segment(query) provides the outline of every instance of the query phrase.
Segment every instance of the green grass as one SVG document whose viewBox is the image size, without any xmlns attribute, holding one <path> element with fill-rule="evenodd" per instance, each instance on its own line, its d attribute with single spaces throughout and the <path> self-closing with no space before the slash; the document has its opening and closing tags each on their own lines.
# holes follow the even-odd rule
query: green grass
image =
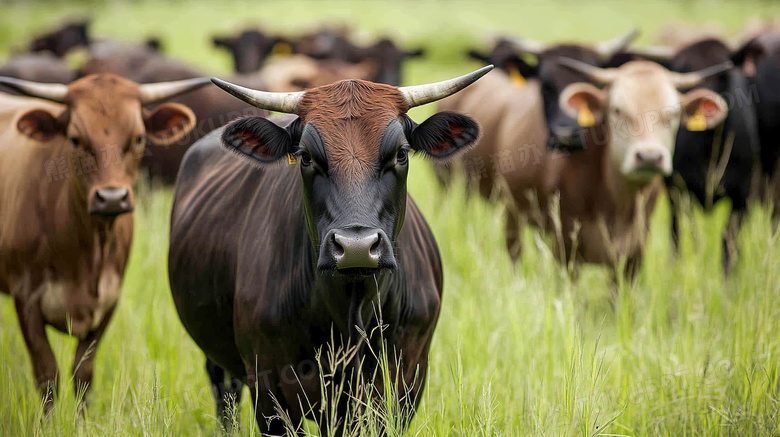
<svg viewBox="0 0 780 437">
<path fill-rule="evenodd" d="M 428 387 L 408 435 L 731 435 L 779 435 L 780 365 L 780 302 L 780 230 L 772 226 L 767 207 L 753 207 L 740 236 L 740 263 L 727 281 L 720 271 L 720 235 L 729 207 L 720 203 L 712 215 L 694 207 L 683 217 L 681 251 L 675 257 L 669 238 L 668 201 L 662 199 L 654 216 L 644 264 L 635 286 L 621 286 L 617 303 L 612 306 L 609 274 L 603 269 L 587 266 L 573 282 L 531 230 L 525 230 L 523 260 L 512 267 L 504 246 L 502 208 L 475 197 L 467 201 L 461 179 L 446 189 L 439 187 L 428 163 L 414 160 L 408 187 L 437 236 L 445 267 L 445 292 L 441 316 L 431 351 Z M 470 2 L 218 2 L 47 4 L 12 3 L 0 5 L 0 53 L 65 16 L 93 12 L 96 33 L 131 38 L 159 34 L 170 54 L 225 74 L 229 71 L 228 57 L 208 46 L 209 34 L 236 30 L 240 24 L 255 23 L 292 35 L 320 20 L 351 20 L 368 35 L 391 30 L 410 46 L 425 44 L 431 56 L 407 66 L 408 83 L 442 79 L 475 67 L 461 59 L 462 48 L 480 44 L 487 31 L 508 31 L 544 40 L 594 40 L 609 37 L 637 25 L 646 31 L 641 42 L 651 43 L 653 31 L 672 19 L 694 22 L 717 21 L 734 31 L 748 15 L 778 16 L 779 6 L 770 3 L 668 2 L 654 0 L 638 3 L 559 1 L 550 3 Z M 49 336 L 63 374 L 60 398 L 51 415 L 42 420 L 29 361 L 10 298 L 0 298 L 0 435 L 214 435 L 217 425 L 202 353 L 181 327 L 168 289 L 166 266 L 171 189 L 140 191 L 134 245 L 121 303 L 97 355 L 96 374 L 86 419 L 78 421 L 69 370 L 77 342 L 51 329 Z M 241 434 L 258 434 L 247 395 L 240 409 Z M 412 113 L 419 122 L 434 109 L 429 106 Z"/>
</svg>

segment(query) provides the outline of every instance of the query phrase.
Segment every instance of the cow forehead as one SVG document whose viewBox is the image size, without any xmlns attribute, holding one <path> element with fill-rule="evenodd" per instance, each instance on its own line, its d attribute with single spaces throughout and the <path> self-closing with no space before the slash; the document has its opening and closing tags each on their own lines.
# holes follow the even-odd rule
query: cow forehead
<svg viewBox="0 0 780 437">
<path fill-rule="evenodd" d="M 78 124 L 80 129 L 90 132 L 99 132 L 106 137 L 124 133 L 135 126 L 137 122 L 141 120 L 140 92 L 137 84 L 117 76 L 111 75 L 87 76 L 86 77 L 69 85 L 68 102 L 71 112 L 71 121 Z"/>
<path fill-rule="evenodd" d="M 315 126 L 323 141 L 329 165 L 336 174 L 357 176 L 375 168 L 378 162 L 380 142 L 385 129 L 390 121 L 407 112 L 409 108 L 403 96 L 396 87 L 359 80 L 346 80 L 307 91 L 301 100 L 298 113 L 303 123 Z"/>
<path fill-rule="evenodd" d="M 116 75 L 112 74 L 101 74 L 99 75 L 91 75 L 78 80 L 68 85 L 68 97 L 71 101 L 85 99 L 101 99 L 134 98 L 139 100 L 140 94 L 140 90 L 138 84 Z"/>
<path fill-rule="evenodd" d="M 637 112 L 652 111 L 658 111 L 670 106 L 679 105 L 679 97 L 677 91 L 672 84 L 667 71 L 659 65 L 649 62 L 634 62 L 623 66 L 619 69 L 620 73 L 611 86 L 610 99 L 610 105 L 621 107 L 626 110 Z"/>
</svg>

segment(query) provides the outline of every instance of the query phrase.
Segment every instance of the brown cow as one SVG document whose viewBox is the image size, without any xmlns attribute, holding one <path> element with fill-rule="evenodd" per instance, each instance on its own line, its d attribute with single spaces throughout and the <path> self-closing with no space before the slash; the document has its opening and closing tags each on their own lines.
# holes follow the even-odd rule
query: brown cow
<svg viewBox="0 0 780 437">
<path fill-rule="evenodd" d="M 354 63 L 359 63 L 370 60 L 376 65 L 376 70 L 371 80 L 378 83 L 383 83 L 397 86 L 402 83 L 401 70 L 402 63 L 407 59 L 419 57 L 424 55 L 424 50 L 420 48 L 411 50 L 405 50 L 399 47 L 390 38 L 383 38 L 371 45 L 363 47 L 354 45 L 348 37 L 348 29 L 326 28 L 316 32 L 302 37 L 292 45 L 294 52 L 322 60 L 326 59 Z"/>
<path fill-rule="evenodd" d="M 579 120 L 586 107 L 593 120 L 594 127 L 585 132 L 586 150 L 570 154 L 546 149 L 548 133 L 538 91 L 516 91 L 497 130 L 496 141 L 491 144 L 482 143 L 468 154 L 463 163 L 473 164 L 474 160 L 482 160 L 486 166 L 486 177 L 494 181 L 504 179 L 516 209 L 507 218 L 507 243 L 511 256 L 516 260 L 520 252 L 518 221 L 528 221 L 551 231 L 558 231 L 556 249 L 562 261 L 601 263 L 617 268 L 621 259 L 627 260 L 626 273 L 633 273 L 638 266 L 656 196 L 663 184 L 660 175 L 671 172 L 675 136 L 681 119 L 686 120 L 702 107 L 707 126 L 713 127 L 723 120 L 727 112 L 724 100 L 711 90 L 697 89 L 681 95 L 675 88 L 690 88 L 701 82 L 705 73 L 678 74 L 670 72 L 657 64 L 643 61 L 630 62 L 617 69 L 602 69 L 568 59 L 565 64 L 607 88 L 601 89 L 587 83 L 574 83 L 562 90 L 559 103 L 569 116 Z M 512 88 L 510 78 L 504 74 L 503 78 L 508 90 Z M 558 217 L 550 210 L 558 208 L 560 212 L 560 228 L 557 223 Z M 480 112 L 471 113 L 480 122 Z M 711 68 L 706 74 L 714 74 Z"/>
<path fill-rule="evenodd" d="M 265 90 L 275 92 L 287 92 L 300 91 L 325 85 L 346 79 L 358 79 L 367 80 L 374 76 L 377 66 L 371 61 L 365 61 L 355 64 L 332 60 L 319 60 L 303 55 L 293 55 L 273 59 L 254 77 L 254 82 L 259 85 Z"/>
<path fill-rule="evenodd" d="M 166 103 L 149 112 L 141 106 L 208 84 L 207 79 L 140 85 L 113 75 L 96 75 L 83 78 L 69 85 L 43 84 L 2 77 L 0 82 L 24 94 L 52 101 L 0 94 L 0 290 L 11 295 L 15 303 L 20 326 L 32 361 L 35 378 L 44 398 L 45 409 L 51 408 L 58 385 L 58 367 L 44 328 L 47 324 L 79 338 L 73 369 L 76 390 L 88 389 L 93 375 L 94 352 L 111 318 L 118 300 L 133 233 L 134 186 L 146 142 L 162 145 L 175 141 L 190 130 L 195 123 L 193 112 L 182 104 Z"/>
</svg>

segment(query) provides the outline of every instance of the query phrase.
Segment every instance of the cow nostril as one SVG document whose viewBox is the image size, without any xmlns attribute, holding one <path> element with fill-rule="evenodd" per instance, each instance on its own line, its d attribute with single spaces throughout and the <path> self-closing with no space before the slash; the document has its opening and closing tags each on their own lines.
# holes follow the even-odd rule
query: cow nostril
<svg viewBox="0 0 780 437">
<path fill-rule="evenodd" d="M 641 162 L 648 163 L 660 163 L 663 158 L 662 154 L 657 152 L 645 152 L 639 151 L 641 152 L 637 152 L 637 160 Z"/>
<path fill-rule="evenodd" d="M 101 195 L 100 190 L 98 190 L 95 192 L 95 196 L 97 200 L 101 202 L 105 202 L 106 199 Z"/>
<path fill-rule="evenodd" d="M 345 253 L 345 248 L 341 245 L 336 237 L 336 234 L 333 234 L 331 237 L 334 250 L 334 253 L 336 257 L 343 257 Z"/>
<path fill-rule="evenodd" d="M 371 246 L 369 250 L 369 252 L 370 256 L 375 257 L 379 256 L 380 248 L 380 240 L 377 235 L 377 237 L 375 241 Z"/>
</svg>

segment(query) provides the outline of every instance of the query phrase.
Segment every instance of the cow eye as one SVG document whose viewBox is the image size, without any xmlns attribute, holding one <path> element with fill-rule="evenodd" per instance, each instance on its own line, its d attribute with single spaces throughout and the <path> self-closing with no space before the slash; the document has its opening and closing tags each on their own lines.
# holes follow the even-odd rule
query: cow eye
<svg viewBox="0 0 780 437">
<path fill-rule="evenodd" d="M 137 145 L 141 145 L 144 144 L 145 140 L 145 136 L 143 134 L 139 134 L 136 138 L 135 140 L 135 144 Z"/>
<path fill-rule="evenodd" d="M 78 137 L 76 136 L 75 136 L 68 137 L 74 148 L 78 148 L 80 144 L 80 141 Z"/>
<path fill-rule="evenodd" d="M 312 160 L 311 155 L 307 152 L 302 152 L 301 155 L 301 164 L 304 166 L 309 166 L 312 164 Z"/>
<path fill-rule="evenodd" d="M 399 149 L 396 155 L 396 163 L 400 165 L 402 165 L 406 163 L 408 159 L 408 153 L 406 149 L 400 148 L 402 149 Z"/>
</svg>

